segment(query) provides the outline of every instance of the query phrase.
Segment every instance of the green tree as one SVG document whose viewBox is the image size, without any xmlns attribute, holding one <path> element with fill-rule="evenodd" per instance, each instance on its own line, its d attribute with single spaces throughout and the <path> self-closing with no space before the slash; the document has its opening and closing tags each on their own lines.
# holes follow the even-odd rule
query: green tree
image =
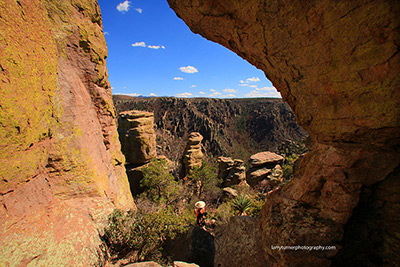
<svg viewBox="0 0 400 267">
<path fill-rule="evenodd" d="M 221 190 L 219 187 L 222 181 L 218 179 L 216 169 L 209 164 L 204 160 L 201 167 L 196 167 L 189 172 L 188 179 L 193 182 L 196 186 L 196 193 L 199 198 L 206 195 L 212 198 L 216 196 Z"/>
<path fill-rule="evenodd" d="M 154 159 L 142 169 L 143 173 L 143 177 L 140 183 L 141 187 L 145 188 L 145 192 L 143 194 L 148 198 L 156 202 L 165 204 L 169 204 L 175 201 L 180 197 L 179 194 L 181 190 L 181 185 L 177 182 L 169 171 L 169 167 L 168 162 L 164 159 Z"/>
</svg>

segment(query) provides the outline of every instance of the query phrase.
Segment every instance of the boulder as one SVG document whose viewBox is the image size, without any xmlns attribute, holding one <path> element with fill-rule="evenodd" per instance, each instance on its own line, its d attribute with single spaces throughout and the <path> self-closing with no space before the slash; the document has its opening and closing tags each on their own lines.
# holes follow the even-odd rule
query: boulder
<svg viewBox="0 0 400 267">
<path fill-rule="evenodd" d="M 252 166 L 257 166 L 271 164 L 275 165 L 280 163 L 282 162 L 284 158 L 281 156 L 275 153 L 268 151 L 264 151 L 266 152 L 261 152 L 253 155 L 250 157 L 249 162 Z"/>
<path fill-rule="evenodd" d="M 126 158 L 126 161 L 131 164 L 143 164 L 148 162 L 152 159 L 156 157 L 156 137 L 153 124 L 154 122 L 154 114 L 151 112 L 133 110 L 129 111 L 121 112 L 118 119 L 118 129 L 121 146 L 122 151 Z"/>
<path fill-rule="evenodd" d="M 161 267 L 163 266 L 153 261 L 148 261 L 146 262 L 141 262 L 133 263 L 123 266 L 126 267 Z"/>
<path fill-rule="evenodd" d="M 183 156 L 183 161 L 185 173 L 187 175 L 192 170 L 196 167 L 200 167 L 202 166 L 202 162 L 204 155 L 202 151 L 201 142 L 203 138 L 201 134 L 197 132 L 192 132 L 189 136 L 188 140 Z"/>
<path fill-rule="evenodd" d="M 227 187 L 223 188 L 223 199 L 225 199 L 234 198 L 238 196 L 238 191 L 230 187 Z"/>
<path fill-rule="evenodd" d="M 173 263 L 173 267 L 199 267 L 199 265 L 192 263 L 188 263 L 180 261 L 174 261 Z"/>
</svg>

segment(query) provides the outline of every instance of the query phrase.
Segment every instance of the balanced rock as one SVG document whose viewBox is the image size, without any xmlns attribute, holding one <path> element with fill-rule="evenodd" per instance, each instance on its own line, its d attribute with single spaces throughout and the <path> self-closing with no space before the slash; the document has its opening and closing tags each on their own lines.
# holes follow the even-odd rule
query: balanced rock
<svg viewBox="0 0 400 267">
<path fill-rule="evenodd" d="M 183 162 L 185 170 L 185 174 L 187 174 L 196 167 L 201 167 L 202 165 L 202 160 L 204 156 L 203 152 L 202 154 L 201 141 L 203 140 L 203 136 L 199 133 L 197 132 L 193 132 L 191 133 L 190 133 L 183 157 Z"/>
<path fill-rule="evenodd" d="M 273 164 L 275 165 L 282 162 L 283 161 L 283 157 L 275 153 L 268 151 L 264 151 L 266 152 L 261 152 L 253 155 L 250 157 L 249 162 L 252 166 L 258 166 L 268 164 Z"/>
<path fill-rule="evenodd" d="M 143 164 L 148 162 L 156 156 L 156 137 L 153 124 L 154 122 L 154 114 L 151 112 L 132 110 L 130 111 L 121 112 L 118 121 L 119 126 L 118 129 L 123 153 L 126 157 L 126 161 L 131 164 Z"/>
<path fill-rule="evenodd" d="M 255 186 L 261 183 L 261 181 L 263 185 L 270 185 L 269 180 L 280 181 L 283 175 L 281 167 L 279 164 L 283 161 L 283 157 L 273 152 L 266 151 L 255 154 L 250 157 L 249 162 L 252 165 L 250 169 L 247 174 L 247 178 L 248 182 L 251 186 Z M 275 186 L 275 183 L 270 184 Z"/>
<path fill-rule="evenodd" d="M 239 185 L 237 184 L 245 185 L 247 184 L 245 180 L 246 178 L 244 162 L 242 160 L 238 159 L 234 159 L 234 160 L 228 157 L 219 157 L 217 161 L 218 161 L 218 177 L 223 180 L 223 185 L 226 186 Z"/>
</svg>

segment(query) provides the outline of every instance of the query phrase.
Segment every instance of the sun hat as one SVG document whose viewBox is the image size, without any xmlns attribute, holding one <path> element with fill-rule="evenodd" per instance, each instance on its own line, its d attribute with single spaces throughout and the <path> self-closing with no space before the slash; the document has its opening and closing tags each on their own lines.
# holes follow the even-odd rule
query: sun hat
<svg viewBox="0 0 400 267">
<path fill-rule="evenodd" d="M 195 203 L 195 207 L 199 209 L 200 209 L 204 207 L 205 207 L 205 202 L 203 201 L 199 201 Z"/>
</svg>

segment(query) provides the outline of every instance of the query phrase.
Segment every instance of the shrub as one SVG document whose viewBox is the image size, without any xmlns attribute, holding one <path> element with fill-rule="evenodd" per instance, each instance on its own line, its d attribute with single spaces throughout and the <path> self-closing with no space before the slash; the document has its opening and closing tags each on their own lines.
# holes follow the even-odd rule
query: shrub
<svg viewBox="0 0 400 267">
<path fill-rule="evenodd" d="M 167 238 L 174 238 L 179 233 L 183 233 L 188 222 L 185 217 L 180 216 L 169 208 L 165 208 L 153 213 L 144 213 L 140 211 L 135 213 L 131 212 L 124 212 L 117 210 L 110 216 L 108 225 L 105 229 L 102 239 L 106 245 L 109 257 L 113 263 L 123 258 L 131 262 L 154 260 L 154 255 L 161 255 L 161 248 Z"/>
<path fill-rule="evenodd" d="M 253 209 L 253 205 L 251 200 L 248 196 L 244 194 L 240 194 L 233 202 L 232 205 L 234 211 L 236 211 L 237 215 L 241 216 L 245 215 Z"/>
</svg>

